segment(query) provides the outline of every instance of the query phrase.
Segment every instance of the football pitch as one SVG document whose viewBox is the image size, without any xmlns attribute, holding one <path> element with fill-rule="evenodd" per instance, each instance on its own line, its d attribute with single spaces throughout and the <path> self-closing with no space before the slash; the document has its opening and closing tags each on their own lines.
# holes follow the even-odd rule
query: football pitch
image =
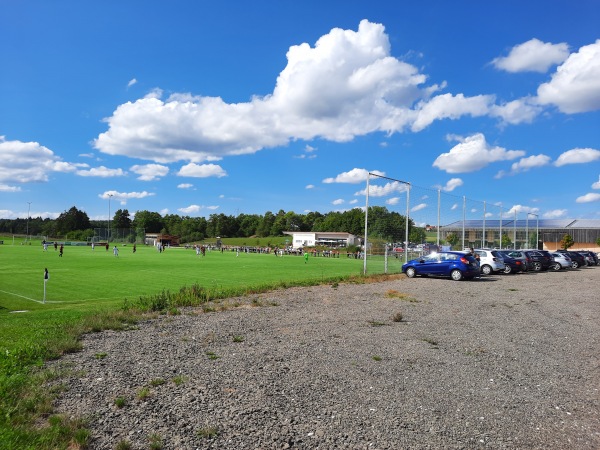
<svg viewBox="0 0 600 450">
<path fill-rule="evenodd" d="M 1 245 L 0 250 L 0 311 L 58 310 L 76 308 L 86 310 L 92 308 L 121 307 L 125 299 L 135 299 L 140 296 L 157 294 L 164 290 L 178 290 L 182 287 L 197 284 L 206 288 L 252 287 L 283 282 L 321 281 L 336 277 L 362 274 L 364 261 L 346 257 L 344 253 L 338 258 L 315 257 L 311 254 L 306 262 L 302 256 L 263 254 L 213 250 L 198 256 L 193 249 L 171 248 L 159 253 L 153 246 L 138 246 L 134 254 L 132 246 L 119 246 L 119 256 L 114 256 L 112 248 L 97 247 L 93 250 L 85 246 L 65 246 L 63 256 L 51 246 L 45 252 L 40 245 Z M 369 273 L 382 273 L 382 264 L 370 264 Z M 47 267 L 50 279 L 44 283 L 44 271 Z"/>
<path fill-rule="evenodd" d="M 41 244 L 34 245 L 0 245 L 0 350 L 35 342 L 42 343 L 53 327 L 59 327 L 93 314 L 120 310 L 127 302 L 134 303 L 141 297 L 157 295 L 164 291 L 177 292 L 182 288 L 197 285 L 211 292 L 237 291 L 241 293 L 266 286 L 314 284 L 363 274 L 363 263 L 362 259 L 349 258 L 343 253 L 336 258 L 309 255 L 307 262 L 302 256 L 247 253 L 231 251 L 207 250 L 205 256 L 197 255 L 193 249 L 171 248 L 159 253 L 154 247 L 138 245 L 134 254 L 132 246 L 119 246 L 118 256 L 114 256 L 112 248 L 81 246 L 65 246 L 63 254 L 51 247 L 44 251 Z M 383 260 L 369 258 L 368 274 L 384 273 Z M 400 265 L 397 259 L 390 259 L 391 272 L 398 272 Z M 44 283 L 44 269 L 48 269 L 49 279 Z"/>
</svg>

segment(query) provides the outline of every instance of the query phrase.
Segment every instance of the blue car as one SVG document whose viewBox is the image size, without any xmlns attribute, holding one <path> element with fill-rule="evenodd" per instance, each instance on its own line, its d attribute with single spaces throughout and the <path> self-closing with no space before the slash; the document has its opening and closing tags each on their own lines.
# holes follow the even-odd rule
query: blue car
<svg viewBox="0 0 600 450">
<path fill-rule="evenodd" d="M 418 275 L 427 276 L 434 276 L 449 277 L 456 281 L 464 279 L 471 279 L 480 275 L 479 265 L 476 259 L 472 256 L 463 252 L 448 251 L 446 252 L 435 252 L 409 261 L 402 266 L 402 272 L 406 274 L 409 278 L 413 278 Z"/>
</svg>

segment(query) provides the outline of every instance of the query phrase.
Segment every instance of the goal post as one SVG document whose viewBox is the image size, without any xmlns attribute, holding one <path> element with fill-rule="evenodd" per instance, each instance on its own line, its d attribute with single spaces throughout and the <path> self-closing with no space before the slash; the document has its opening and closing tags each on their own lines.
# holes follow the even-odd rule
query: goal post
<svg viewBox="0 0 600 450">
<path fill-rule="evenodd" d="M 363 244 L 363 275 L 368 273 L 368 263 L 376 273 L 401 272 L 401 261 L 407 262 L 407 252 L 400 249 L 406 249 L 409 238 L 409 227 L 410 183 L 402 180 L 392 178 L 379 174 L 369 172 L 366 180 L 365 201 L 365 220 Z"/>
</svg>

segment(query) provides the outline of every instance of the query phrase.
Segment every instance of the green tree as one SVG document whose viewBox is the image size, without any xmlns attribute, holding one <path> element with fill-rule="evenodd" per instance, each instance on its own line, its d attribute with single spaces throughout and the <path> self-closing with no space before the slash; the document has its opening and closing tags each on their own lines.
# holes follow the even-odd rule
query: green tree
<svg viewBox="0 0 600 450">
<path fill-rule="evenodd" d="M 182 236 L 181 229 L 182 217 L 176 214 L 167 214 L 163 216 L 163 224 L 167 231 L 165 232 L 168 234 Z"/>
<path fill-rule="evenodd" d="M 81 211 L 74 206 L 69 209 L 69 210 L 62 213 L 60 215 L 56 220 L 56 232 L 61 235 L 65 235 L 72 231 L 89 229 L 91 227 L 89 218 L 85 212 Z"/>
<path fill-rule="evenodd" d="M 162 217 L 159 213 L 155 212 L 151 212 L 146 210 L 136 212 L 133 220 L 133 224 L 136 228 L 140 228 L 144 229 L 148 233 L 158 233 L 164 227 L 164 223 Z"/>
<path fill-rule="evenodd" d="M 512 246 L 512 241 L 507 234 L 503 234 L 501 238 L 501 248 L 511 248 Z"/>
<path fill-rule="evenodd" d="M 45 222 L 43 226 L 41 232 L 44 236 L 51 237 L 55 237 L 57 234 L 57 230 L 56 221 L 54 220 L 50 221 Z"/>
<path fill-rule="evenodd" d="M 297 214 L 292 211 L 288 211 L 290 212 L 285 213 L 285 231 L 301 231 L 303 224 L 303 220 L 302 216 Z"/>
<path fill-rule="evenodd" d="M 127 229 L 131 228 L 132 224 L 132 220 L 130 219 L 130 215 L 128 209 L 120 209 L 116 211 L 112 220 L 111 227 L 114 229 Z"/>
<path fill-rule="evenodd" d="M 283 235 L 283 231 L 287 231 L 286 228 L 286 214 L 284 210 L 279 210 L 274 220 L 269 233 L 270 236 L 279 236 Z"/>
<path fill-rule="evenodd" d="M 239 227 L 237 232 L 238 237 L 249 237 L 258 234 L 258 229 L 260 225 L 261 221 L 261 216 L 257 215 L 252 215 L 240 214 L 237 219 Z"/>
<path fill-rule="evenodd" d="M 339 230 L 345 232 L 350 233 L 356 236 L 362 236 L 364 233 L 365 220 L 365 216 L 364 211 L 360 208 L 354 208 L 350 210 L 343 213 L 343 228 Z"/>
<path fill-rule="evenodd" d="M 334 232 L 342 230 L 345 228 L 345 223 L 343 213 L 337 211 L 326 213 L 323 219 L 319 224 L 317 231 L 325 231 Z"/>
<path fill-rule="evenodd" d="M 237 236 L 238 226 L 237 220 L 232 216 L 228 216 L 222 213 L 218 214 L 210 214 L 207 225 L 207 235 L 211 237 L 233 237 Z"/>
<path fill-rule="evenodd" d="M 165 216 L 167 231 L 170 234 L 180 236 L 180 243 L 194 242 L 203 240 L 206 236 L 207 222 L 205 218 L 201 217 L 189 217 L 187 216 L 181 217 L 177 215 L 172 215 L 168 216 Z"/>
<path fill-rule="evenodd" d="M 458 235 L 455 233 L 448 233 L 446 236 L 446 242 L 452 246 L 453 247 L 457 245 L 460 239 Z"/>
<path fill-rule="evenodd" d="M 310 211 L 312 212 L 307 213 L 304 218 L 304 224 L 306 228 L 301 231 L 316 231 L 316 230 L 315 226 L 319 226 L 323 219 L 324 215 L 318 212 L 314 212 Z"/>
<path fill-rule="evenodd" d="M 529 236 L 529 243 L 530 248 L 535 249 L 539 248 L 538 247 L 538 237 L 536 231 Z"/>
<path fill-rule="evenodd" d="M 569 234 L 565 234 L 561 240 L 560 245 L 562 249 L 566 250 L 573 246 L 575 243 L 573 239 Z"/>
<path fill-rule="evenodd" d="M 412 228 L 409 233 L 409 240 L 410 242 L 419 243 L 424 243 L 426 239 L 426 232 L 424 228 L 420 227 L 412 227 Z"/>
<path fill-rule="evenodd" d="M 257 235 L 261 237 L 265 237 L 270 236 L 271 228 L 275 220 L 275 215 L 271 211 L 267 211 L 263 217 L 259 226 L 257 230 Z"/>
</svg>

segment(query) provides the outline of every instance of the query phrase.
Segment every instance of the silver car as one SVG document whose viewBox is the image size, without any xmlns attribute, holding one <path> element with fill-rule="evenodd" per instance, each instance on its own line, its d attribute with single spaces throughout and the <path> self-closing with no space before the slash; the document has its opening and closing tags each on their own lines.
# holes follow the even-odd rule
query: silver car
<svg viewBox="0 0 600 450">
<path fill-rule="evenodd" d="M 563 269 L 572 268 L 573 264 L 571 258 L 567 254 L 556 252 L 551 253 L 554 260 L 554 264 L 549 267 L 556 271 Z"/>
<path fill-rule="evenodd" d="M 481 273 L 485 275 L 489 275 L 495 272 L 505 271 L 505 264 L 502 256 L 499 252 L 495 250 L 483 249 L 475 249 L 475 254 L 479 256 L 479 261 Z"/>
</svg>

